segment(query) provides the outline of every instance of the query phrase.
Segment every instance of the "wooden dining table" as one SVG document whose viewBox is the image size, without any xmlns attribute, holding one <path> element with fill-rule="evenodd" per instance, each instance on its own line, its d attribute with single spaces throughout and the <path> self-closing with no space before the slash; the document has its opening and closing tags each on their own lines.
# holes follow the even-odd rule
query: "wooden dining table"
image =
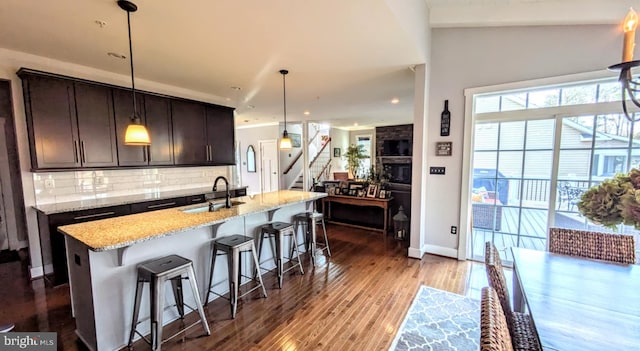
<svg viewBox="0 0 640 351">
<path fill-rule="evenodd" d="M 513 286 L 514 310 L 521 312 L 528 311 L 531 315 L 544 350 L 578 350 L 582 351 L 599 350 L 640 350 L 640 265 L 625 265 L 521 248 L 512 248 L 514 269 Z"/>
</svg>

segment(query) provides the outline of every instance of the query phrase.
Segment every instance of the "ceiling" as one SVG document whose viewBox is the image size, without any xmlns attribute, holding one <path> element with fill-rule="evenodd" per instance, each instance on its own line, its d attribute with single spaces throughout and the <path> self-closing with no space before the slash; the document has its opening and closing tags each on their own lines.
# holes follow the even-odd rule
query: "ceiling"
<svg viewBox="0 0 640 351">
<path fill-rule="evenodd" d="M 287 118 L 289 122 L 305 120 L 329 123 L 335 127 L 347 129 L 369 128 L 373 126 L 411 123 L 413 111 L 413 66 L 427 62 L 428 23 L 436 27 L 595 23 L 617 23 L 634 1 L 620 0 L 285 0 L 134 0 L 139 10 L 131 15 L 132 37 L 136 78 L 179 87 L 204 94 L 212 102 L 237 107 L 237 127 L 281 122 L 283 113 L 283 82 L 279 70 L 284 68 L 290 71 L 286 78 Z M 0 6 L 0 48 L 33 54 L 129 76 L 129 61 L 106 55 L 111 52 L 128 56 L 126 13 L 118 7 L 115 0 L 2 0 Z"/>
</svg>

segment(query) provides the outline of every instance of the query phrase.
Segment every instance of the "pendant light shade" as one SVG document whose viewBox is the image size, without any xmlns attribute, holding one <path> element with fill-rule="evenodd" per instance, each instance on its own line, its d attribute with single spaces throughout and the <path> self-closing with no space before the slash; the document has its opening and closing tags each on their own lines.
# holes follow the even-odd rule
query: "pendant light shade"
<svg viewBox="0 0 640 351">
<path fill-rule="evenodd" d="M 141 120 L 137 112 L 137 108 L 135 92 L 134 71 L 131 34 L 130 17 L 130 13 L 137 11 L 137 6 L 132 2 L 125 0 L 119 0 L 117 2 L 120 8 L 127 12 L 128 36 L 129 43 L 130 59 L 131 81 L 132 85 L 131 92 L 132 90 L 133 112 L 130 123 L 127 127 L 125 134 L 125 145 L 140 146 L 150 145 L 151 141 L 150 140 L 149 134 L 144 124 L 141 123 Z"/>
<path fill-rule="evenodd" d="M 282 137 L 280 141 L 280 150 L 288 150 L 292 149 L 292 143 L 290 138 L 286 129 L 286 85 L 285 78 L 289 71 L 284 69 L 279 71 L 283 78 L 283 94 L 284 116 L 284 129 Z"/>
<path fill-rule="evenodd" d="M 127 127 L 125 134 L 125 145 L 140 146 L 150 145 L 150 138 L 147 130 L 145 126 L 141 124 L 131 123 Z"/>
</svg>

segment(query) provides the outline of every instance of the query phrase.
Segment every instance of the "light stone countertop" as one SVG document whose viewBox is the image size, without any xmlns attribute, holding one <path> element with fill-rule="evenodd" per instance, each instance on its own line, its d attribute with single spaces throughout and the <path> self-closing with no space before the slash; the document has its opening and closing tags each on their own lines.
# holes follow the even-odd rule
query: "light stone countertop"
<svg viewBox="0 0 640 351">
<path fill-rule="evenodd" d="M 185 196 L 207 194 L 213 193 L 210 186 L 205 188 L 196 188 L 167 191 L 157 191 L 145 193 L 122 196 L 99 198 L 94 198 L 83 200 L 64 202 L 32 206 L 37 210 L 47 215 L 98 208 L 137 203 Z M 231 190 L 243 189 L 247 187 L 231 188 Z M 225 190 L 220 191 L 224 192 Z"/>
<path fill-rule="evenodd" d="M 303 202 L 313 201 L 328 195 L 324 193 L 283 190 L 274 192 L 234 198 L 233 201 L 245 202 L 230 208 L 222 208 L 214 212 L 186 213 L 180 210 L 207 206 L 207 203 L 141 213 L 63 226 L 58 227 L 58 231 L 78 240 L 94 251 L 106 251 L 122 248 L 149 240 L 197 228 L 221 223 L 233 218 L 277 209 L 283 206 Z"/>
</svg>

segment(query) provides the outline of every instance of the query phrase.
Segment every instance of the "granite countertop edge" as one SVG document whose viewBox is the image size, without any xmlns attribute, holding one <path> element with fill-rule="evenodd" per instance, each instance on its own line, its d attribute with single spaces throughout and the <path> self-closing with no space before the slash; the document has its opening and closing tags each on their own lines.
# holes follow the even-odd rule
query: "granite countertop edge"
<svg viewBox="0 0 640 351">
<path fill-rule="evenodd" d="M 143 242 L 225 222 L 231 219 L 279 209 L 284 206 L 321 199 L 327 195 L 326 193 L 290 191 L 278 191 L 270 194 L 282 194 L 292 197 L 272 203 L 261 203 L 253 199 L 264 195 L 246 196 L 235 198 L 245 204 L 236 205 L 236 209 L 223 209 L 213 212 L 208 212 L 189 214 L 181 210 L 197 207 L 204 205 L 199 204 L 147 212 L 93 221 L 61 226 L 58 231 L 75 239 L 86 245 L 89 250 L 96 252 L 102 252 L 125 248 Z M 153 218 L 159 216 L 173 225 L 173 221 L 196 222 L 166 230 L 160 229 L 152 233 L 146 232 L 138 238 L 123 240 L 118 239 L 117 235 L 123 232 L 127 233 L 133 231 L 128 227 L 142 221 Z M 106 236 L 110 234 L 116 235 L 113 243 L 100 245 L 92 244 L 93 233 L 102 231 L 96 228 L 99 223 L 107 228 L 111 228 L 112 233 L 100 233 Z M 301 198 L 300 194 L 306 194 L 307 198 Z M 125 225 L 116 225 L 122 221 Z"/>
</svg>

